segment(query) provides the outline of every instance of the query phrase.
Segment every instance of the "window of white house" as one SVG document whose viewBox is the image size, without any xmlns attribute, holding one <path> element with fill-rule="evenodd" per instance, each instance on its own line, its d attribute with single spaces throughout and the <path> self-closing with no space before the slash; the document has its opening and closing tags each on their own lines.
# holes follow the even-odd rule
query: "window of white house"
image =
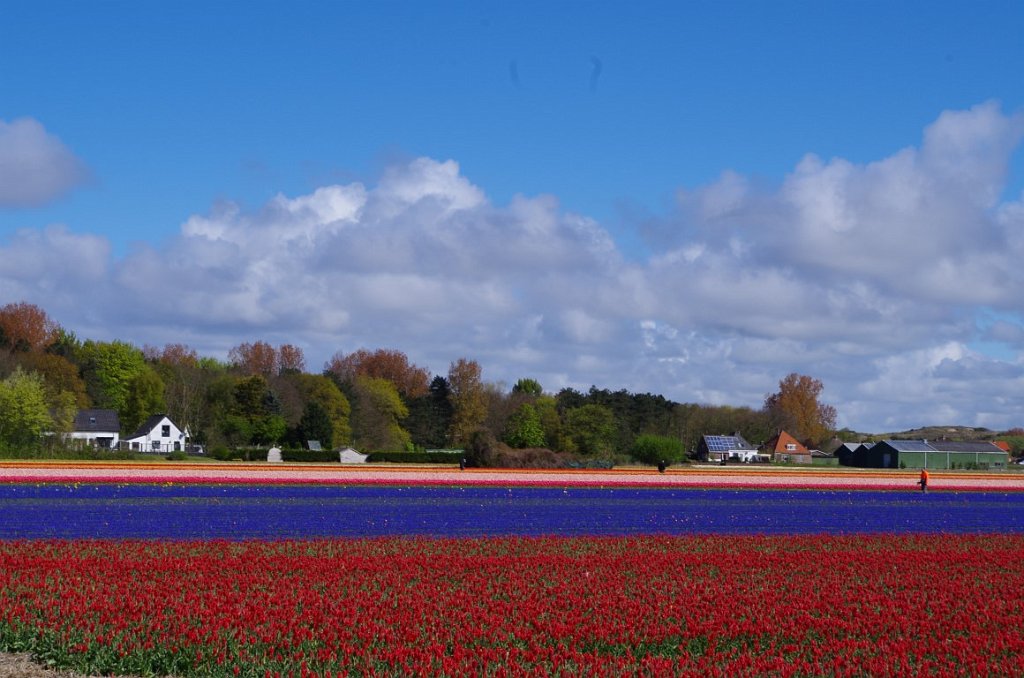
<svg viewBox="0 0 1024 678">
<path fill-rule="evenodd" d="M 162 437 L 170 437 L 170 425 L 162 425 L 161 434 Z"/>
<path fill-rule="evenodd" d="M 796 449 L 796 444 L 794 443 L 787 443 L 786 446 L 786 450 L 789 451 L 795 451 Z"/>
</svg>

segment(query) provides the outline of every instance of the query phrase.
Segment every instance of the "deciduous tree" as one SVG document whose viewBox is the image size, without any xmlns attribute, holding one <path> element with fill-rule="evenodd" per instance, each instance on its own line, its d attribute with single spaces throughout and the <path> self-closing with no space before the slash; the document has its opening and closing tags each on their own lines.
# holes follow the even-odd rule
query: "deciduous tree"
<svg viewBox="0 0 1024 678">
<path fill-rule="evenodd" d="M 162 350 L 149 347 L 142 349 L 148 361 L 164 383 L 164 397 L 168 414 L 179 425 L 189 430 L 194 440 L 203 438 L 203 430 L 211 423 L 204 416 L 203 400 L 207 389 L 214 379 L 225 370 L 223 366 L 212 360 L 201 360 L 195 350 L 183 344 L 167 344 Z"/>
<path fill-rule="evenodd" d="M 540 383 L 536 380 L 531 378 L 520 378 L 512 388 L 513 393 L 521 394 L 538 397 L 544 393 Z"/>
<path fill-rule="evenodd" d="M 362 376 L 356 376 L 354 384 L 355 401 L 353 405 L 352 427 L 356 445 L 360 450 L 371 451 L 404 451 L 412 445 L 409 433 L 401 426 L 401 422 L 409 413 L 394 384 L 386 379 Z"/>
<path fill-rule="evenodd" d="M 78 368 L 67 359 L 62 356 L 49 353 L 32 353 L 25 356 L 23 363 L 29 371 L 37 372 L 43 377 L 48 393 L 54 395 L 62 392 L 69 393 L 73 403 L 79 409 L 88 407 L 89 399 L 84 381 L 80 377 Z"/>
<path fill-rule="evenodd" d="M 143 371 L 146 365 L 142 352 L 137 348 L 122 341 L 104 342 L 87 341 L 82 347 L 80 353 L 82 360 L 81 367 L 89 396 L 97 407 L 115 409 L 120 413 L 125 409 L 132 381 Z"/>
<path fill-rule="evenodd" d="M 352 443 L 351 414 L 351 405 L 347 397 L 329 377 L 322 375 L 313 375 L 304 373 L 294 376 L 298 389 L 307 405 L 313 401 L 321 406 L 326 413 L 331 423 L 331 441 L 334 446 Z"/>
<path fill-rule="evenodd" d="M 836 409 L 830 405 L 820 403 L 818 399 L 823 389 L 822 382 L 809 376 L 792 373 L 779 382 L 779 391 L 766 397 L 764 408 L 774 426 L 779 430 L 785 430 L 799 440 L 812 446 L 818 446 L 830 436 L 836 425 Z"/>
<path fill-rule="evenodd" d="M 229 350 L 228 358 L 230 363 L 247 375 L 261 375 L 265 377 L 269 377 L 277 374 L 279 365 L 278 354 L 272 345 L 263 341 L 247 342 L 238 345 Z"/>
<path fill-rule="evenodd" d="M 303 372 L 305 368 L 305 359 L 303 350 L 301 348 L 291 344 L 282 344 L 278 349 L 278 370 L 280 374 L 297 373 Z"/>
<path fill-rule="evenodd" d="M 326 365 L 325 370 L 334 374 L 341 382 L 353 382 L 357 376 L 364 376 L 385 379 L 394 385 L 402 397 L 408 400 L 425 395 L 429 389 L 430 374 L 427 370 L 409 362 L 408 358 L 403 352 L 389 349 L 378 349 L 372 352 L 365 349 L 360 349 L 350 354 L 336 353 Z"/>
<path fill-rule="evenodd" d="M 24 302 L 16 302 L 0 306 L 0 337 L 8 350 L 27 351 L 42 351 L 55 339 L 59 326 L 38 306 Z"/>
<path fill-rule="evenodd" d="M 159 413 L 165 413 L 167 409 L 164 394 L 164 383 L 156 371 L 147 364 L 130 382 L 124 408 L 120 412 L 120 419 L 125 431 L 132 432 L 150 416 Z"/>
<path fill-rule="evenodd" d="M 544 434 L 545 446 L 549 449 L 565 452 L 575 452 L 575 446 L 571 439 L 565 434 L 565 429 L 561 414 L 558 409 L 556 398 L 547 394 L 536 399 L 533 404 Z"/>
<path fill-rule="evenodd" d="M 566 412 L 566 425 L 567 433 L 574 443 L 577 451 L 582 454 L 591 455 L 597 455 L 606 454 L 612 451 L 614 438 L 616 433 L 616 426 L 613 413 L 606 407 L 594 404 L 588 404 L 572 409 Z"/>
<path fill-rule="evenodd" d="M 514 448 L 539 448 L 545 446 L 545 437 L 539 416 L 534 406 L 529 403 L 523 403 L 509 419 L 504 437 L 506 444 Z"/>
<path fill-rule="evenodd" d="M 42 433 L 53 428 L 44 383 L 41 376 L 35 373 L 30 373 L 17 368 L 14 372 L 0 383 L 0 443 L 10 446 L 21 446 L 37 444 Z"/>
<path fill-rule="evenodd" d="M 477 361 L 461 358 L 450 364 L 448 379 L 450 390 L 449 398 L 453 409 L 450 438 L 453 445 L 461 446 L 467 443 L 471 434 L 482 425 L 487 415 L 484 388 L 481 379 L 481 369 Z"/>
</svg>

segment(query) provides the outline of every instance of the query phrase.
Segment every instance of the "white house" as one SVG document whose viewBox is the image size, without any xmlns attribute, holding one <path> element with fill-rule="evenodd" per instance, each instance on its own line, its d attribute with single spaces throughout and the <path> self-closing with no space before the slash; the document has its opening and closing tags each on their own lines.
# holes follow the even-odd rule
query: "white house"
<svg viewBox="0 0 1024 678">
<path fill-rule="evenodd" d="M 122 449 L 128 449 L 135 451 L 166 453 L 178 451 L 185 451 L 190 439 L 188 431 L 180 429 L 166 414 L 156 414 L 151 416 L 132 434 L 122 439 L 121 444 Z"/>
<path fill-rule="evenodd" d="M 71 432 L 66 435 L 71 440 L 81 441 L 86 445 L 106 449 L 114 449 L 118 446 L 120 431 L 120 424 L 118 414 L 115 410 L 105 409 L 86 409 L 80 411 L 76 414 Z"/>
</svg>

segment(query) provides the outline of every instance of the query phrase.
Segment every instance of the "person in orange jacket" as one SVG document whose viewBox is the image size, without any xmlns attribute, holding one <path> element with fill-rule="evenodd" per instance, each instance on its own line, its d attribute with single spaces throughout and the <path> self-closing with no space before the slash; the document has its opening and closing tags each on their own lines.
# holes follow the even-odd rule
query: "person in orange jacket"
<svg viewBox="0 0 1024 678">
<path fill-rule="evenodd" d="M 920 475 L 920 479 L 918 483 L 921 487 L 922 492 L 926 493 L 929 479 L 929 474 L 927 469 L 922 469 Z"/>
</svg>

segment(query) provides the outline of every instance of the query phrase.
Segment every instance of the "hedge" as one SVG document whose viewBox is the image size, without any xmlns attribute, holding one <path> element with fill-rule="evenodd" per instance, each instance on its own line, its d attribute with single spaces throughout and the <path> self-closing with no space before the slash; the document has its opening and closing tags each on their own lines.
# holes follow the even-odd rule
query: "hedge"
<svg viewBox="0 0 1024 678">
<path fill-rule="evenodd" d="M 312 450 L 298 448 L 300 449 L 281 449 L 281 461 L 292 462 L 340 462 L 339 451 L 329 450 Z"/>
<path fill-rule="evenodd" d="M 368 455 L 367 462 L 382 462 L 409 463 L 413 464 L 422 463 L 457 464 L 462 457 L 461 451 L 425 451 L 423 452 L 373 452 Z"/>
</svg>

